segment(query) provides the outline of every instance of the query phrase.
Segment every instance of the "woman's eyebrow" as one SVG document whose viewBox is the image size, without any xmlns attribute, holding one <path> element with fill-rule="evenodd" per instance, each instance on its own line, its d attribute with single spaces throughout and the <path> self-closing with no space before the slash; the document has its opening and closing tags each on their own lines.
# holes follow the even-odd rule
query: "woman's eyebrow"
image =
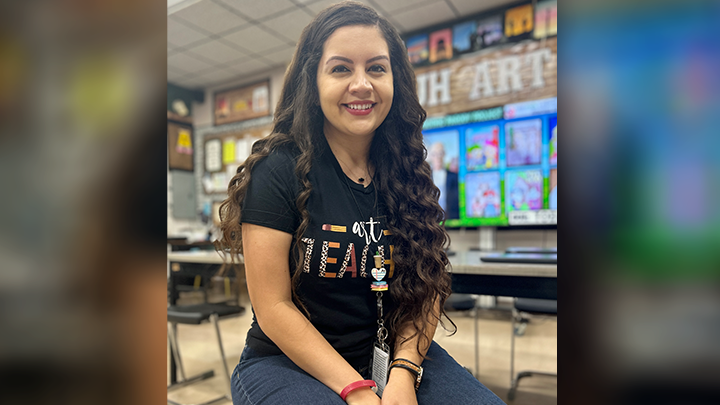
<svg viewBox="0 0 720 405">
<path fill-rule="evenodd" d="M 332 56 L 327 60 L 326 64 L 327 64 L 334 60 L 338 60 L 346 63 L 353 64 L 355 63 L 350 59 L 345 57 L 339 56 Z M 389 57 L 385 55 L 381 55 L 373 57 L 367 60 L 366 63 L 370 63 L 379 60 L 384 59 L 388 61 L 389 61 Z"/>
</svg>

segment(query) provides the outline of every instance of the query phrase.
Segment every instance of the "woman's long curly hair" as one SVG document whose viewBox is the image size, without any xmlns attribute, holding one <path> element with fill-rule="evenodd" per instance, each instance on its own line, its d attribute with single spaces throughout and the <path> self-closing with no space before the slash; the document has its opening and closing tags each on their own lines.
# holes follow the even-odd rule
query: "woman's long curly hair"
<svg viewBox="0 0 720 405">
<path fill-rule="evenodd" d="M 316 75 L 326 41 L 339 27 L 357 25 L 378 27 L 389 47 L 395 94 L 388 116 L 377 129 L 370 148 L 370 162 L 375 168 L 374 183 L 388 210 L 388 226 L 393 235 L 395 268 L 394 279 L 389 291 L 398 307 L 386 316 L 390 342 L 397 341 L 399 330 L 413 323 L 418 333 L 411 336 L 402 336 L 402 342 L 411 339 L 419 333 L 418 348 L 429 345 L 427 322 L 434 317 L 444 327 L 441 318 L 444 302 L 451 292 L 451 280 L 447 271 L 448 261 L 444 248 L 450 240 L 441 223 L 444 213 L 438 202 L 440 192 L 433 182 L 421 131 L 426 115 L 418 100 L 415 76 L 409 61 L 404 43 L 392 25 L 372 9 L 360 3 L 349 1 L 331 6 L 319 13 L 303 31 L 285 77 L 283 89 L 274 116 L 274 126 L 270 135 L 254 143 L 252 153 L 238 169 L 229 186 L 227 199 L 223 201 L 220 210 L 222 236 L 221 245 L 229 249 L 233 257 L 242 252 L 241 225 L 241 209 L 255 164 L 283 145 L 295 148 L 298 152 L 295 172 L 301 188 L 295 203 L 302 219 L 294 235 L 296 266 L 292 278 L 293 302 L 308 316 L 307 310 L 296 293 L 303 260 L 304 244 L 301 240 L 311 220 L 306 205 L 312 190 L 308 177 L 315 151 L 313 146 L 321 143 L 323 132 L 324 116 L 320 106 Z M 440 304 L 440 314 L 433 309 Z"/>
</svg>

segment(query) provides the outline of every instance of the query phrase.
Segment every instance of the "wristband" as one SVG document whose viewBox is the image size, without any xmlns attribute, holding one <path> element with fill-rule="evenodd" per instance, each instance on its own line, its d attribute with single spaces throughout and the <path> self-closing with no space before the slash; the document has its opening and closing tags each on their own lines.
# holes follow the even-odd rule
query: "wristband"
<svg viewBox="0 0 720 405">
<path fill-rule="evenodd" d="M 399 358 L 393 361 L 390 366 L 388 370 L 390 370 L 396 367 L 405 369 L 411 372 L 415 377 L 415 390 L 417 391 L 421 382 L 423 374 L 423 368 L 408 360 Z"/>
<path fill-rule="evenodd" d="M 366 387 L 371 387 L 373 390 L 373 392 L 376 392 L 377 386 L 374 380 L 362 380 L 361 381 L 357 381 L 349 384 L 341 391 L 340 395 L 342 400 L 344 401 L 349 393 L 356 389 Z"/>
<path fill-rule="evenodd" d="M 398 358 L 393 361 L 393 362 L 400 361 L 406 362 L 413 366 L 417 368 L 420 368 L 420 366 L 407 359 L 402 358 Z"/>
</svg>

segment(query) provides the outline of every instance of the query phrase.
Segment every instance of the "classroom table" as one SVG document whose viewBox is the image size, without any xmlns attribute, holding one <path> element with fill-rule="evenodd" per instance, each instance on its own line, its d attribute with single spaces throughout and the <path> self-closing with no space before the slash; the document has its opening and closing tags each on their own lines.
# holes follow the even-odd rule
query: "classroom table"
<svg viewBox="0 0 720 405">
<path fill-rule="evenodd" d="M 548 299 L 557 300 L 557 264 L 533 264 L 511 263 L 481 262 L 480 256 L 491 252 L 463 251 L 449 257 L 453 292 L 460 293 L 529 298 Z"/>
<path fill-rule="evenodd" d="M 499 296 L 551 299 L 557 299 L 557 265 L 538 264 L 502 263 L 481 262 L 480 256 L 489 252 L 470 251 L 458 252 L 449 258 L 453 292 Z M 174 305 L 178 294 L 175 287 L 177 275 L 190 275 L 199 274 L 205 276 L 212 276 L 223 263 L 222 257 L 215 251 L 177 251 L 167 253 L 170 271 L 168 283 L 169 304 Z M 176 380 L 174 359 L 171 358 L 171 382 Z"/>
</svg>

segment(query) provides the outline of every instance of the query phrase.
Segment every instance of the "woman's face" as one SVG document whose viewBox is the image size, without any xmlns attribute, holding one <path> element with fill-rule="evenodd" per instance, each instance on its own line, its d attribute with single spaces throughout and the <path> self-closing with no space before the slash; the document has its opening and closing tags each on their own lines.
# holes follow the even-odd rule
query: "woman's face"
<svg viewBox="0 0 720 405">
<path fill-rule="evenodd" d="M 337 29 L 327 40 L 324 45 L 322 58 L 318 67 L 317 81 L 320 103 L 325 119 L 324 127 L 326 136 L 362 137 L 371 136 L 387 116 L 393 101 L 393 80 L 388 45 L 378 28 L 373 26 L 346 26 Z"/>
</svg>

